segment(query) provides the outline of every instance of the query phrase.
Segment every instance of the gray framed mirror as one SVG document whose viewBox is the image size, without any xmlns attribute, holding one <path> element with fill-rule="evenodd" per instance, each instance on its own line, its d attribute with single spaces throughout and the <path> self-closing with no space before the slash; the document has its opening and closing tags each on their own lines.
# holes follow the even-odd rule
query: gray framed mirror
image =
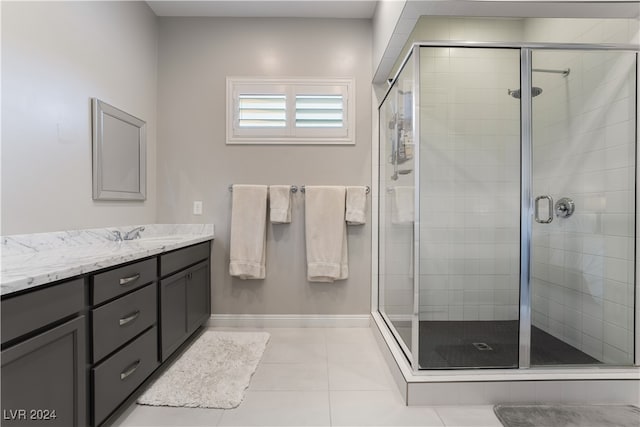
<svg viewBox="0 0 640 427">
<path fill-rule="evenodd" d="M 93 131 L 93 200 L 146 200 L 146 122 L 106 103 L 94 97 L 92 101 Z"/>
</svg>

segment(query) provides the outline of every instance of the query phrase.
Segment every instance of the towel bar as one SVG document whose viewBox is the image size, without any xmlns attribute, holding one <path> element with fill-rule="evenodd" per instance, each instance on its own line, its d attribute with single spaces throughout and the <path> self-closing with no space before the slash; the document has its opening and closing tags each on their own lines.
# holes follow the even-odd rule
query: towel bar
<svg viewBox="0 0 640 427">
<path fill-rule="evenodd" d="M 293 193 L 296 193 L 298 191 L 298 187 L 295 185 L 291 185 L 290 191 Z M 228 189 L 231 193 L 233 190 L 233 184 L 230 184 L 228 188 Z"/>
<path fill-rule="evenodd" d="M 305 193 L 305 185 L 303 185 L 300 187 L 300 191 L 303 193 Z M 368 186 L 365 187 L 366 189 L 365 193 L 368 194 L 370 193 L 370 187 Z"/>
<path fill-rule="evenodd" d="M 294 185 L 291 185 L 291 191 L 292 193 L 296 193 L 298 191 L 298 187 Z M 300 190 L 303 194 L 305 191 L 305 185 L 303 185 L 300 188 Z M 233 190 L 233 186 L 231 183 L 228 188 L 228 189 L 231 193 Z M 370 187 L 368 186 L 366 186 L 366 194 L 369 194 L 370 192 Z"/>
</svg>

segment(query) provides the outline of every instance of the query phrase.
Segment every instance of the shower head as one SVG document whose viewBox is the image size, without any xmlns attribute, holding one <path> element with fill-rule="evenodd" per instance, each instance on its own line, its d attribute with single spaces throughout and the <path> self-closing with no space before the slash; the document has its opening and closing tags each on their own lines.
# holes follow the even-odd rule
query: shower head
<svg viewBox="0 0 640 427">
<path fill-rule="evenodd" d="M 519 99 L 521 98 L 521 93 L 520 89 L 514 90 L 508 89 L 508 94 L 514 98 Z M 543 92 L 542 88 L 538 87 L 532 87 L 531 93 L 533 98 L 539 95 Z"/>
</svg>

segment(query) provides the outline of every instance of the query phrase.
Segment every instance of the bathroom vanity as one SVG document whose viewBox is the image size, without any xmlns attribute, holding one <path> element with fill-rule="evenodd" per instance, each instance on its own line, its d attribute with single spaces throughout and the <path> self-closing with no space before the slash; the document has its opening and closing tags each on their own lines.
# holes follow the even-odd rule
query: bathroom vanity
<svg viewBox="0 0 640 427">
<path fill-rule="evenodd" d="M 91 258 L 91 266 L 82 263 L 79 256 L 66 264 L 56 261 L 60 266 L 57 272 L 43 266 L 52 257 L 61 256 L 62 248 L 16 254 L 4 237 L 3 248 L 8 244 L 8 256 L 3 250 L 1 316 L 2 362 L 2 425 L 92 426 L 107 425 L 117 417 L 119 408 L 137 398 L 143 388 L 160 374 L 171 360 L 194 338 L 210 316 L 210 254 L 213 229 L 208 233 L 156 236 L 120 242 L 105 241 L 79 246 L 87 259 Z M 15 278 L 19 268 L 25 269 L 22 279 Z M 84 272 L 66 277 L 78 268 Z"/>
</svg>

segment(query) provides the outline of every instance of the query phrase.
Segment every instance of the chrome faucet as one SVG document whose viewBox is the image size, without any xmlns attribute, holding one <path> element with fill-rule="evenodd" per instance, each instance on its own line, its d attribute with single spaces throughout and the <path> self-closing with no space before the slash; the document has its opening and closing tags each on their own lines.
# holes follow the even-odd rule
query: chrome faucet
<svg viewBox="0 0 640 427">
<path fill-rule="evenodd" d="M 130 240 L 137 239 L 141 237 L 141 232 L 145 230 L 145 226 L 139 226 L 125 233 L 123 237 L 122 236 L 122 240 Z"/>
<path fill-rule="evenodd" d="M 121 242 L 123 240 L 121 232 L 118 230 L 110 230 L 109 232 L 111 236 L 113 241 L 117 242 Z"/>
</svg>

